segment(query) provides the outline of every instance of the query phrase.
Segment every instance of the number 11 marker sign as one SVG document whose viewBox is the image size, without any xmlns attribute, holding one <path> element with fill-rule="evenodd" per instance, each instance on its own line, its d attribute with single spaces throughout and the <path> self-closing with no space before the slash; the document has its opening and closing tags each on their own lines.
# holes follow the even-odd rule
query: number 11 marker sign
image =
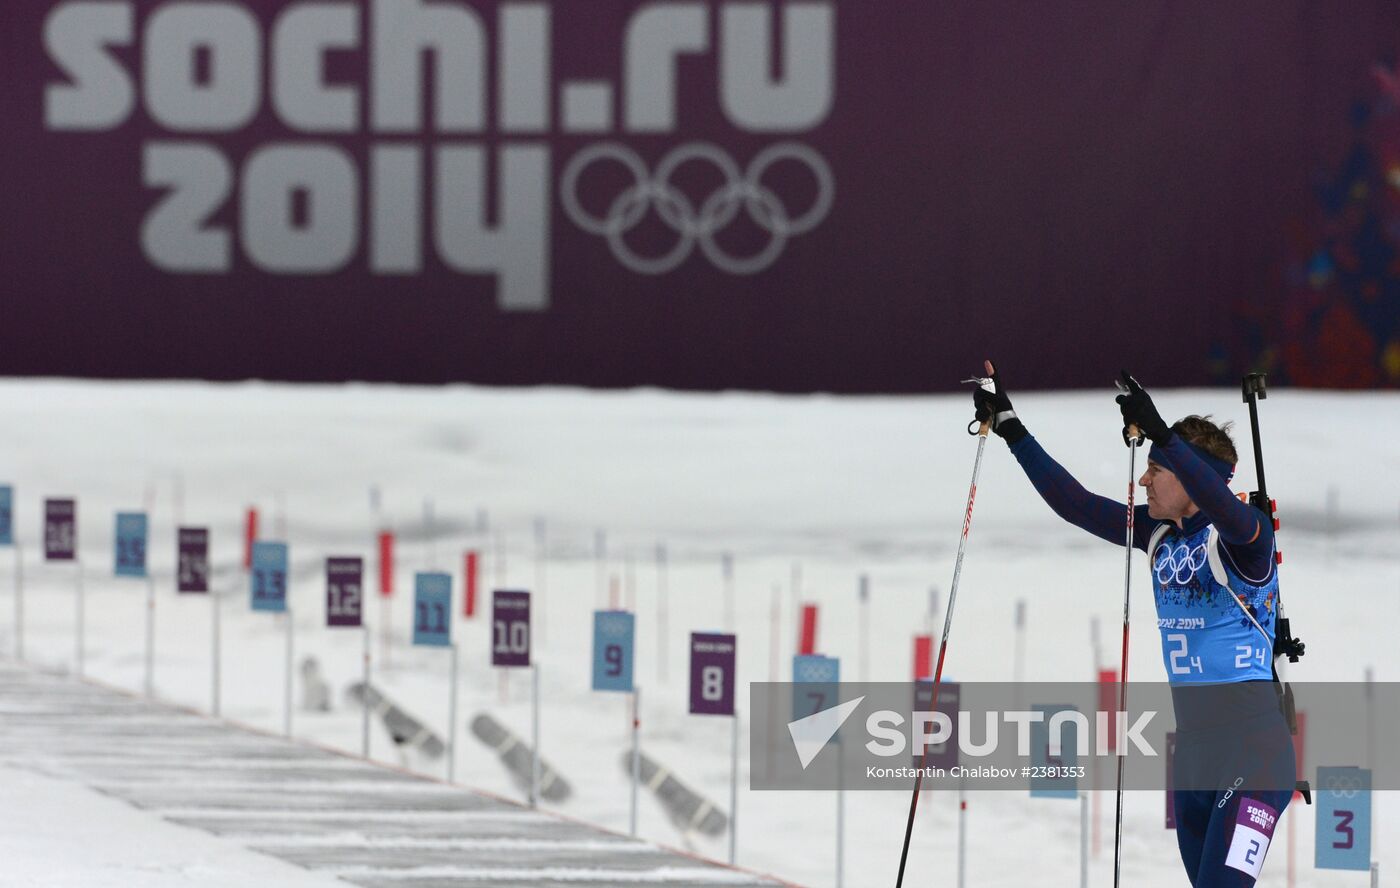
<svg viewBox="0 0 1400 888">
<path fill-rule="evenodd" d="M 594 615 L 593 665 L 592 688 L 596 691 L 633 691 L 633 665 L 635 618 L 632 613 L 624 611 L 597 611 Z"/>
<path fill-rule="evenodd" d="M 734 716 L 736 636 L 729 634 L 692 633 L 691 641 L 689 710 L 690 714 Z"/>
<path fill-rule="evenodd" d="M 530 663 L 530 595 L 528 591 L 496 590 L 493 595 L 492 636 L 492 665 L 503 667 L 528 667 Z"/>
<path fill-rule="evenodd" d="M 413 645 L 451 646 L 451 576 L 445 573 L 421 572 L 415 575 L 414 621 Z"/>
</svg>

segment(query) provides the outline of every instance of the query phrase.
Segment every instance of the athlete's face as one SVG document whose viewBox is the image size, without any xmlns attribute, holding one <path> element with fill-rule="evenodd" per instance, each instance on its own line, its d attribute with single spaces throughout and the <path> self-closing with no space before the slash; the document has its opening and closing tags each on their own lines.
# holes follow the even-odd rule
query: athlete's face
<svg viewBox="0 0 1400 888">
<path fill-rule="evenodd" d="M 1148 513 L 1152 518 L 1177 522 L 1196 513 L 1199 509 L 1190 498 L 1174 473 L 1156 462 L 1149 460 L 1147 469 L 1138 481 L 1147 491 Z"/>
</svg>

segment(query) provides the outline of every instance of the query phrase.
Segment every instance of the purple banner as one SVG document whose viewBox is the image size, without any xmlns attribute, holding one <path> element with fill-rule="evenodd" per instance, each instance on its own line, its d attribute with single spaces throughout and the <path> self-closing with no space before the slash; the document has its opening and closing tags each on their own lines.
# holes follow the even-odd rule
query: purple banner
<svg viewBox="0 0 1400 888">
<path fill-rule="evenodd" d="M 77 542 L 76 515 L 76 501 L 72 499 L 46 499 L 44 515 L 44 543 L 45 561 L 70 561 L 75 559 Z"/>
<path fill-rule="evenodd" d="M 179 528 L 177 532 L 177 558 L 178 562 L 177 589 L 178 593 L 209 593 L 208 579 L 209 575 L 209 534 L 206 528 Z"/>
<path fill-rule="evenodd" d="M 525 591 L 496 590 L 493 594 L 492 635 L 492 665 L 504 667 L 524 667 L 530 665 L 530 594 Z"/>
<path fill-rule="evenodd" d="M 329 557 L 326 561 L 327 627 L 358 627 L 362 625 L 363 560 L 357 557 Z"/>
<path fill-rule="evenodd" d="M 1321 350 L 1365 341 L 1366 373 L 1339 377 L 1341 384 L 1394 384 L 1378 357 L 1396 337 L 1390 271 L 1381 271 L 1366 303 L 1318 317 L 1279 309 L 1294 296 L 1282 269 L 1300 244 L 1307 259 L 1318 171 L 1339 167 L 1353 138 L 1352 102 L 1375 96 L 1370 67 L 1394 48 L 1400 4 L 1364 0 L 1328 9 L 1300 0 L 1269 4 L 1074 4 L 897 2 L 877 13 L 856 3 L 508 3 L 495 0 L 355 0 L 333 4 L 30 0 L 8 4 L 1 26 L 0 242 L 6 245 L 6 322 L 0 326 L 0 374 L 408 381 L 853 391 L 950 390 L 990 355 L 1023 387 L 1103 386 L 1125 364 L 1149 385 L 1202 383 L 1238 374 L 1266 344 L 1286 361 L 1309 336 Z M 1262 329 L 1269 341 L 1234 343 L 1258 318 L 1296 316 L 1298 329 Z M 1143 342 L 1144 313 L 1170 311 L 1168 329 Z M 1339 288 L 1370 277 L 1335 260 Z"/>
<path fill-rule="evenodd" d="M 948 770 L 957 766 L 959 761 L 958 736 L 958 718 L 960 691 L 960 684 L 944 681 L 939 683 L 937 707 L 933 710 L 933 682 L 929 680 L 916 680 L 914 684 L 915 693 L 914 712 L 936 712 L 944 714 L 948 719 L 950 733 L 947 740 L 938 745 L 929 745 L 926 756 L 915 754 L 913 758 L 913 765 Z M 927 731 L 931 734 L 935 728 L 930 721 Z"/>
<path fill-rule="evenodd" d="M 689 713 L 705 715 L 734 715 L 736 647 L 736 636 L 727 634 L 691 633 Z"/>
</svg>

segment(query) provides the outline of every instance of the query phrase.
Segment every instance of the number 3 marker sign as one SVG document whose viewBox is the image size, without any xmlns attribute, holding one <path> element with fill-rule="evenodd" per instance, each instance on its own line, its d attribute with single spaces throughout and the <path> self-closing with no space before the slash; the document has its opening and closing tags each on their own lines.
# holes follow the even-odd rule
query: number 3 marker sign
<svg viewBox="0 0 1400 888">
<path fill-rule="evenodd" d="M 734 716 L 736 636 L 727 634 L 691 633 L 690 692 L 689 710 L 691 714 Z"/>
<path fill-rule="evenodd" d="M 503 667 L 528 667 L 530 663 L 530 593 L 526 591 L 495 590 L 493 594 L 492 637 L 492 665 Z"/>
</svg>

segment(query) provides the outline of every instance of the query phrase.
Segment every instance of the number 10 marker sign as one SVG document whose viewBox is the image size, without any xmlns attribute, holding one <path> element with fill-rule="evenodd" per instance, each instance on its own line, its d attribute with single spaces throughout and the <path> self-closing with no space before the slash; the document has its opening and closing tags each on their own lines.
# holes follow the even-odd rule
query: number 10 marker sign
<svg viewBox="0 0 1400 888">
<path fill-rule="evenodd" d="M 71 561 L 75 559 L 76 551 L 76 501 L 72 499 L 45 499 L 44 540 L 45 561 Z"/>
<path fill-rule="evenodd" d="M 415 575 L 414 622 L 413 645 L 451 646 L 450 598 L 451 592 L 451 578 L 449 574 L 420 572 Z"/>
<path fill-rule="evenodd" d="M 596 691 L 633 691 L 633 665 L 635 618 L 632 613 L 624 611 L 597 611 L 594 615 L 593 665 L 592 688 Z"/>
<path fill-rule="evenodd" d="M 207 529 L 181 527 L 177 533 L 177 553 L 178 565 L 177 592 L 182 593 L 208 593 L 209 555 L 209 535 Z"/>
<path fill-rule="evenodd" d="M 736 637 L 730 634 L 691 633 L 691 641 L 689 713 L 693 714 L 734 716 Z"/>
<path fill-rule="evenodd" d="M 526 591 L 496 590 L 493 594 L 492 639 L 492 665 L 504 667 L 528 667 L 530 663 L 530 594 Z"/>
</svg>

